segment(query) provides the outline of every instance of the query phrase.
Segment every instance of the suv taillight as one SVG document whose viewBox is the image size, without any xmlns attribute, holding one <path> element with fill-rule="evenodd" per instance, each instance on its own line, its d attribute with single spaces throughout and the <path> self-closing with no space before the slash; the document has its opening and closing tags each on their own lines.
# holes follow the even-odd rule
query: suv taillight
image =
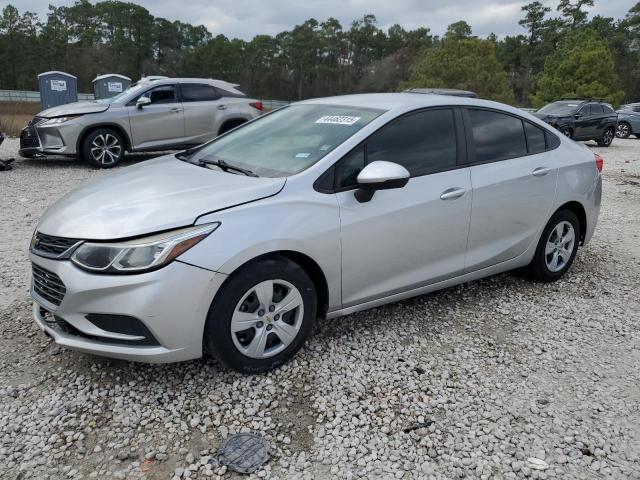
<svg viewBox="0 0 640 480">
<path fill-rule="evenodd" d="M 600 172 L 602 172 L 603 166 L 603 159 L 600 155 L 596 154 L 595 153 L 595 158 L 597 170 Z"/>
<path fill-rule="evenodd" d="M 262 111 L 263 109 L 263 103 L 261 102 L 252 102 L 254 103 L 250 103 L 250 105 L 258 110 Z"/>
</svg>

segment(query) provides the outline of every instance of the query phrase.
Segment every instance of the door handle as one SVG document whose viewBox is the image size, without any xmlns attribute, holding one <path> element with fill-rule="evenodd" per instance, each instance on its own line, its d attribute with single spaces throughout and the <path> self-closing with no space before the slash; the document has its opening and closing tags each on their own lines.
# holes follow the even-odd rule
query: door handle
<svg viewBox="0 0 640 480">
<path fill-rule="evenodd" d="M 227 109 L 226 105 L 220 105 L 216 108 L 219 110 L 223 110 Z"/>
<path fill-rule="evenodd" d="M 170 109 L 170 111 L 176 113 L 182 111 L 182 109 L 178 107 L 174 107 Z"/>
<path fill-rule="evenodd" d="M 461 197 L 466 193 L 466 189 L 458 188 L 454 187 L 446 190 L 441 194 L 440 198 L 443 200 L 453 200 Z"/>
<path fill-rule="evenodd" d="M 543 167 L 539 167 L 535 169 L 534 169 L 532 173 L 533 176 L 537 176 L 539 177 L 547 175 L 551 170 L 551 168 Z"/>
</svg>

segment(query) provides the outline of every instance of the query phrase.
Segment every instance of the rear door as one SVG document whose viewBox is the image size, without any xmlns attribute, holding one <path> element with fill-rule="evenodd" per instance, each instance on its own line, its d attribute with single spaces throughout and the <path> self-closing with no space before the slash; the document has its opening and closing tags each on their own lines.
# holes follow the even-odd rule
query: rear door
<svg viewBox="0 0 640 480">
<path fill-rule="evenodd" d="M 604 113 L 602 107 L 597 104 L 587 104 L 581 108 L 580 112 L 581 116 L 576 120 L 576 129 L 574 138 L 590 139 L 602 135 L 598 135 L 598 126 L 603 117 Z"/>
<path fill-rule="evenodd" d="M 465 148 L 461 136 L 461 118 L 453 108 L 440 108 L 411 113 L 393 121 L 372 135 L 366 142 L 344 158 L 336 165 L 334 182 L 340 208 L 342 256 L 343 303 L 345 307 L 415 288 L 460 274 L 463 270 L 471 208 L 471 189 L 469 171 L 459 160 Z M 357 175 L 366 164 L 378 160 L 385 160 L 403 165 L 412 174 L 407 186 L 398 189 L 377 191 L 369 202 L 359 203 L 354 196 Z"/>
<path fill-rule="evenodd" d="M 184 109 L 185 135 L 189 143 L 198 144 L 203 143 L 215 137 L 217 134 L 221 125 L 221 120 L 224 116 L 225 105 L 219 92 L 214 86 L 200 83 L 180 83 L 181 98 Z"/>
<path fill-rule="evenodd" d="M 134 149 L 147 149 L 162 148 L 182 144 L 184 140 L 185 129 L 182 105 L 178 98 L 177 85 L 158 85 L 146 91 L 131 101 L 127 105 L 132 140 Z M 151 100 L 151 104 L 138 108 L 135 101 L 144 96 Z"/>
<path fill-rule="evenodd" d="M 510 260 L 524 253 L 536 239 L 554 201 L 558 170 L 557 161 L 548 149 L 547 133 L 541 128 L 516 116 L 494 110 L 469 108 L 465 112 L 465 126 L 468 133 L 470 169 L 473 192 L 472 211 L 465 271 L 474 271 Z"/>
</svg>

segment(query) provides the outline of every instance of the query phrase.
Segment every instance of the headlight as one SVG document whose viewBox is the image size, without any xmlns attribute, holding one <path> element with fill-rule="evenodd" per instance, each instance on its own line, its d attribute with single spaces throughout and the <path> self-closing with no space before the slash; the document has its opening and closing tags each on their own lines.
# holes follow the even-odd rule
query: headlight
<svg viewBox="0 0 640 480">
<path fill-rule="evenodd" d="M 59 117 L 48 119 L 37 126 L 52 126 L 61 124 L 65 122 L 79 117 L 81 115 L 71 115 L 67 116 Z"/>
<path fill-rule="evenodd" d="M 117 273 L 138 273 L 160 268 L 168 264 L 181 254 L 194 246 L 218 228 L 220 222 L 185 228 L 130 241 L 118 243 L 101 243 L 87 242 L 78 247 L 71 258 L 72 262 L 81 268 L 92 272 Z"/>
</svg>

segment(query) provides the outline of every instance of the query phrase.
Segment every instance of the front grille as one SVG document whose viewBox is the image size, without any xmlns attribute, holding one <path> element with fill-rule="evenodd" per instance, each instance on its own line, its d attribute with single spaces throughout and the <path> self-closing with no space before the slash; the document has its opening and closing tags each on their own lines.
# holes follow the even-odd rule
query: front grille
<svg viewBox="0 0 640 480">
<path fill-rule="evenodd" d="M 49 257 L 59 257 L 77 243 L 79 240 L 75 239 L 51 236 L 37 232 L 32 248 L 34 253 Z"/>
<path fill-rule="evenodd" d="M 56 306 L 60 305 L 66 293 L 66 287 L 60 278 L 56 274 L 45 269 L 35 264 L 32 264 L 33 289 L 36 294 L 45 300 Z"/>
<path fill-rule="evenodd" d="M 23 129 L 20 135 L 20 148 L 23 149 L 32 148 L 36 148 L 40 147 L 40 141 L 34 128 L 30 126 L 24 129 Z"/>
</svg>

